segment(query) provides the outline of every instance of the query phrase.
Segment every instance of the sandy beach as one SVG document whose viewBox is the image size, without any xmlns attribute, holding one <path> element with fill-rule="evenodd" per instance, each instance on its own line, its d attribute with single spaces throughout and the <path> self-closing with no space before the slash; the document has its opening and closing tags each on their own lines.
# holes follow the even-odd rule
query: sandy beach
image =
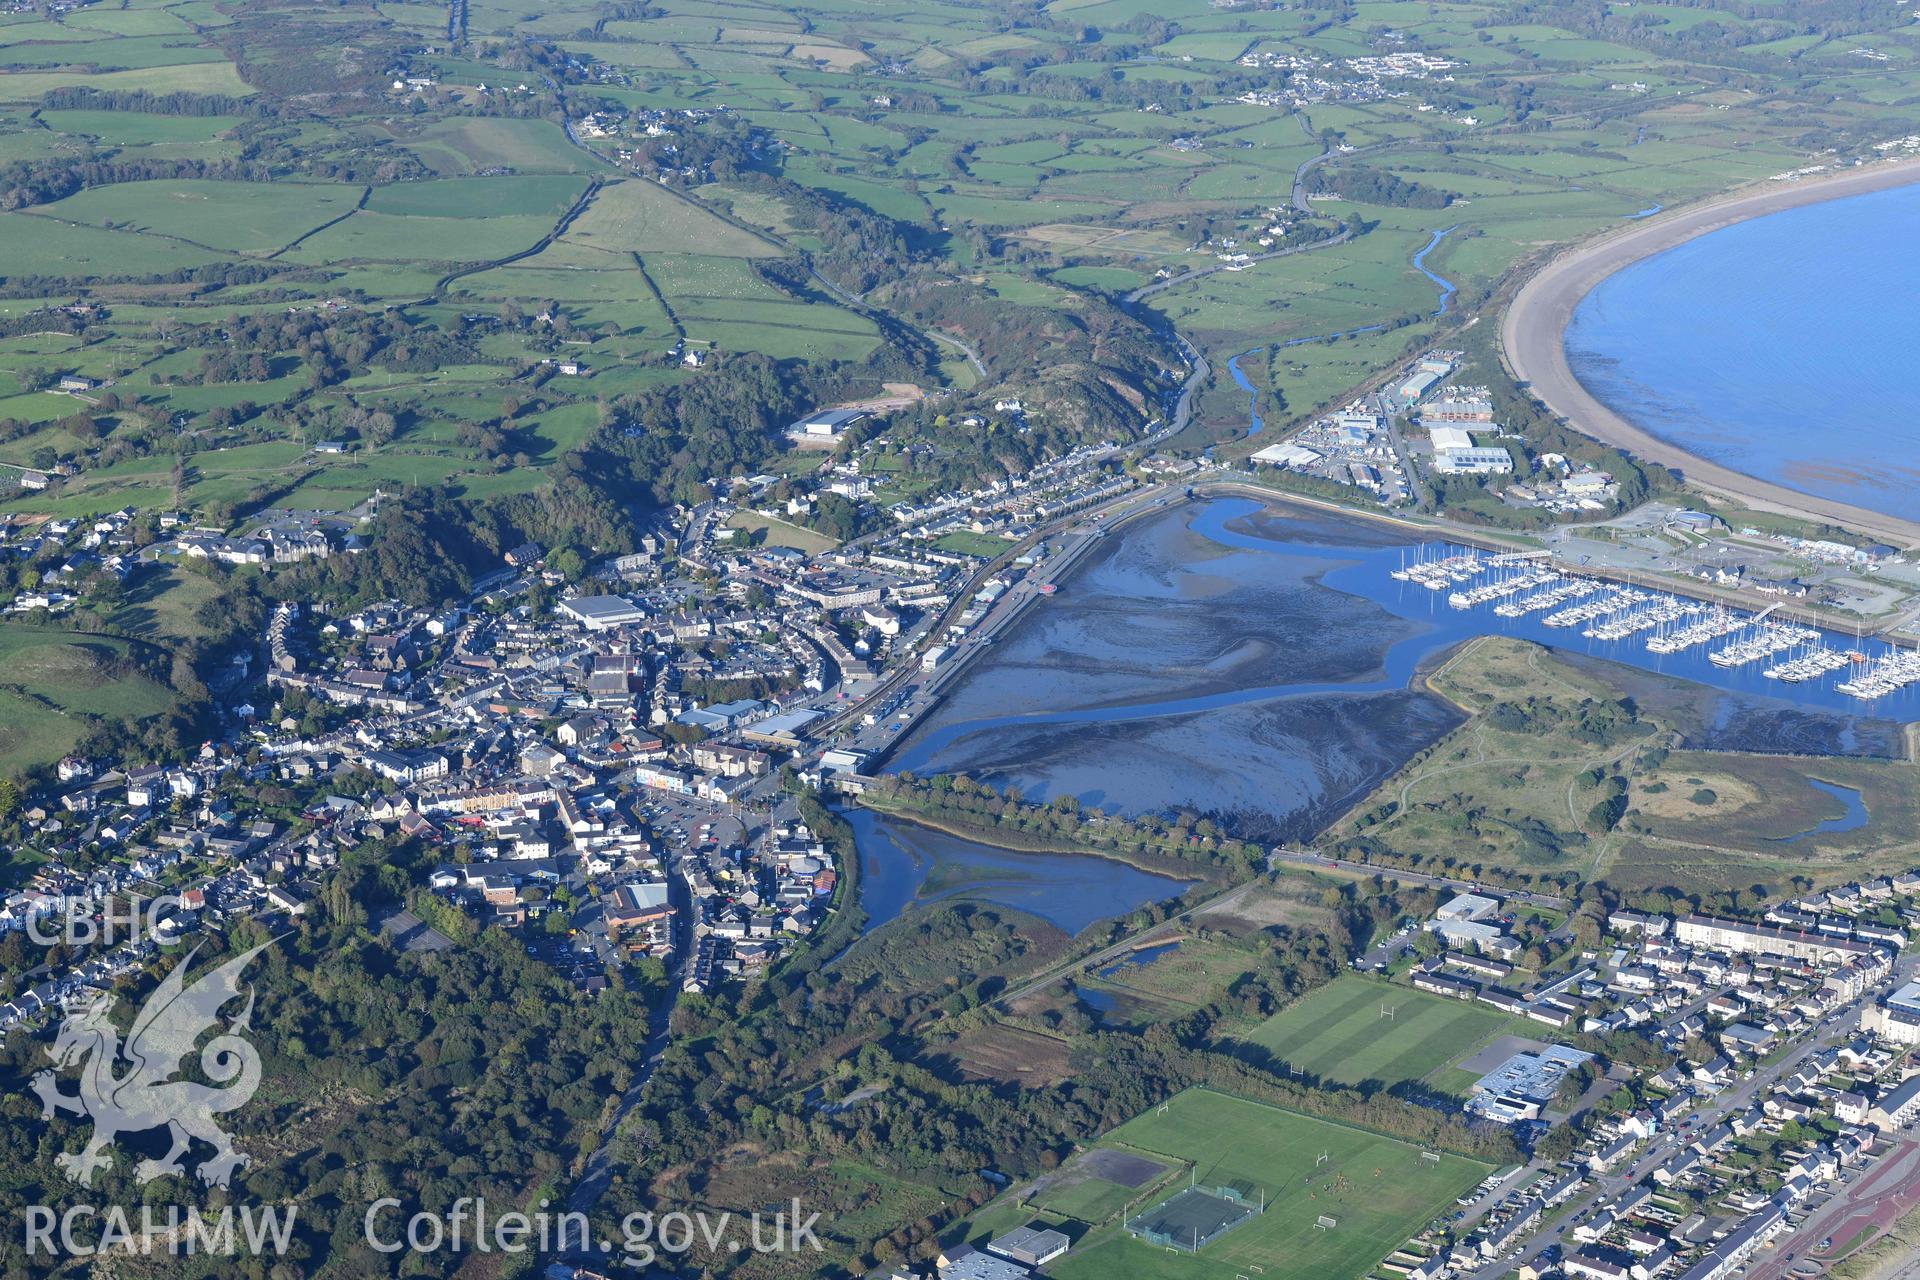
<svg viewBox="0 0 1920 1280">
<path fill-rule="evenodd" d="M 1564 334 L 1580 301 L 1602 280 L 1632 263 L 1730 224 L 1791 208 L 1920 181 L 1920 159 L 1876 163 L 1791 182 L 1781 182 L 1651 218 L 1564 251 L 1526 282 L 1504 314 L 1501 337 L 1506 359 L 1515 377 L 1577 430 L 1622 449 L 1643 460 L 1674 468 L 1692 485 L 1755 509 L 1830 522 L 1904 548 L 1920 547 L 1920 522 L 1802 493 L 1736 471 L 1694 455 L 1651 434 L 1607 408 L 1576 379 L 1565 355 Z"/>
</svg>

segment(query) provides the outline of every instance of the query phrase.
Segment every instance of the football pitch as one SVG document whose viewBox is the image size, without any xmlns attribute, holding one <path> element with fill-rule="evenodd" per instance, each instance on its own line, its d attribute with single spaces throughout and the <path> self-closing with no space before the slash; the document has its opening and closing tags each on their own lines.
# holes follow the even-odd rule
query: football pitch
<svg viewBox="0 0 1920 1280">
<path fill-rule="evenodd" d="M 1256 1211 L 1193 1253 L 1135 1239 L 1116 1223 L 1095 1233 L 1048 1269 L 1058 1280 L 1256 1280 L 1355 1280 L 1489 1173 L 1490 1165 L 1447 1153 L 1428 1160 L 1420 1148 L 1388 1137 L 1198 1088 L 1128 1122 L 1102 1139 L 1101 1148 L 1143 1153 L 1178 1165 L 1186 1176 L 1128 1217 L 1150 1225 L 1182 1215 L 1191 1206 L 1178 1202 L 1190 1183 L 1202 1188 L 1230 1187 Z"/>
<path fill-rule="evenodd" d="M 1513 1028 L 1516 1019 L 1488 1008 L 1349 974 L 1313 992 L 1241 1036 L 1268 1050 L 1291 1066 L 1332 1083 L 1354 1084 L 1373 1079 L 1389 1085 L 1418 1080 L 1449 1093 L 1461 1093 L 1465 1079 L 1451 1079 L 1444 1068 Z M 1526 1023 L 1534 1034 L 1541 1028 Z"/>
</svg>

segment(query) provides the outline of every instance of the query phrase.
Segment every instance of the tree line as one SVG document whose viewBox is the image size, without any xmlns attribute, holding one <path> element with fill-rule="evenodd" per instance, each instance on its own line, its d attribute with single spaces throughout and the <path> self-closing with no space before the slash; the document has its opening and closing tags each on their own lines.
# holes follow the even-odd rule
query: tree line
<svg viewBox="0 0 1920 1280">
<path fill-rule="evenodd" d="M 1243 873 L 1262 859 L 1265 851 L 1252 842 L 1232 839 L 1213 820 L 1184 811 L 1168 816 L 1115 817 L 1097 809 L 1084 811 L 1075 796 L 1062 795 L 1043 805 L 1025 801 L 1014 786 L 1003 790 L 963 775 L 938 774 L 925 778 L 905 773 L 881 776 L 868 787 L 862 803 L 1053 846 L 1077 847 L 1109 853 L 1156 868 L 1171 866 L 1189 875 L 1196 866 L 1230 875 Z"/>
</svg>

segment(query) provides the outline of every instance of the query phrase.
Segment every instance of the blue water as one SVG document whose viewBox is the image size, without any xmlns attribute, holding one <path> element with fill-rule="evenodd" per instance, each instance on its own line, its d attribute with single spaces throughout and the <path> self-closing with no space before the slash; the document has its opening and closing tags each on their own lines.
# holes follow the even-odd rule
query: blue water
<svg viewBox="0 0 1920 1280">
<path fill-rule="evenodd" d="M 1249 414 L 1250 424 L 1247 435 L 1251 436 L 1261 432 L 1264 424 L 1257 412 L 1258 391 L 1239 367 L 1239 361 L 1249 355 L 1264 354 L 1266 348 L 1257 348 L 1252 351 L 1244 352 L 1227 360 L 1227 368 L 1236 385 L 1249 394 Z"/>
<path fill-rule="evenodd" d="M 1657 202 L 1640 211 L 1627 215 L 1628 220 L 1642 219 L 1661 212 L 1664 206 Z"/>
<path fill-rule="evenodd" d="M 1497 634 L 1516 636 L 1554 648 L 1586 653 L 1724 690 L 1788 700 L 1798 706 L 1857 715 L 1865 713 L 1907 721 L 1920 718 L 1920 688 L 1911 687 L 1867 705 L 1831 688 L 1849 675 L 1839 672 L 1823 681 L 1792 684 L 1765 679 L 1762 663 L 1723 669 L 1706 660 L 1712 644 L 1668 656 L 1647 652 L 1643 635 L 1612 642 L 1583 638 L 1578 628 L 1550 629 L 1537 614 L 1511 619 L 1498 617 L 1490 607 L 1462 611 L 1447 606 L 1444 594 L 1390 577 L 1408 558 L 1407 546 L 1316 543 L 1300 538 L 1282 541 L 1229 527 L 1261 506 L 1243 498 L 1208 501 L 1188 512 L 1188 527 L 1211 543 L 1279 559 L 1338 560 L 1338 566 L 1317 574 L 1321 586 L 1369 601 L 1391 615 L 1418 623 L 1385 650 L 1376 673 L 1356 673 L 1348 679 L 1294 681 L 1100 705 L 1080 705 L 963 719 L 935 717 L 886 760 L 885 771 L 931 773 L 954 767 L 955 749 L 965 741 L 1004 740 L 1005 731 L 1051 726 L 1093 726 L 1191 716 L 1238 706 L 1330 694 L 1351 696 L 1410 689 L 1417 667 L 1430 656 L 1476 635 Z M 1854 637 L 1828 633 L 1824 643 L 1844 651 L 1856 646 Z M 1025 788 L 1030 799 L 1052 798 L 1054 790 L 1041 783 Z M 1082 791 L 1081 803 L 1100 804 L 1108 798 Z"/>
<path fill-rule="evenodd" d="M 1920 519 L 1920 414 L 1913 374 L 1920 343 L 1920 259 L 1912 240 L 1920 221 L 1920 184 L 1780 212 L 1721 229 L 1634 264 L 1602 282 L 1579 306 L 1565 338 L 1571 368 L 1600 401 L 1659 437 L 1706 459 L 1795 490 L 1903 517 Z"/>
<path fill-rule="evenodd" d="M 1168 942 L 1133 950 L 1115 962 L 1099 970 L 1096 975 L 1101 978 L 1110 978 L 1129 967 L 1145 967 L 1161 957 L 1178 949 L 1181 944 L 1179 940 Z"/>
<path fill-rule="evenodd" d="M 1911 720 L 1920 715 L 1920 690 L 1912 687 L 1868 705 L 1831 689 L 1849 673 L 1794 686 L 1762 676 L 1763 661 L 1740 668 L 1720 668 L 1706 659 L 1714 644 L 1668 655 L 1646 651 L 1644 634 L 1614 642 L 1585 639 L 1578 628 L 1550 628 L 1536 615 L 1502 619 L 1491 607 L 1460 610 L 1446 603 L 1446 594 L 1391 578 L 1407 557 L 1406 547 L 1354 547 L 1281 541 L 1228 528 L 1230 523 L 1261 508 L 1249 499 L 1219 499 L 1195 509 L 1187 526 L 1216 544 L 1278 557 L 1332 557 L 1341 562 L 1320 576 L 1325 586 L 1369 600 L 1397 617 L 1426 624 L 1386 650 L 1379 678 L 1288 683 L 1166 699 L 942 723 L 920 734 L 887 761 L 887 771 L 937 771 L 942 753 L 960 739 L 987 731 L 1048 725 L 1131 722 L 1323 693 L 1376 693 L 1409 687 L 1421 659 L 1477 635 L 1515 635 L 1555 648 L 1583 652 L 1728 691 L 1782 697 L 1803 706 Z M 1830 649 L 1854 649 L 1854 637 L 1829 632 L 1825 641 Z"/>
<path fill-rule="evenodd" d="M 1437 309 L 1433 313 L 1434 317 L 1445 316 L 1457 291 L 1453 283 L 1430 270 L 1424 265 L 1426 258 L 1455 227 L 1449 227 L 1434 231 L 1429 242 L 1412 257 L 1412 265 L 1438 286 L 1440 292 Z"/>
<path fill-rule="evenodd" d="M 1813 788 L 1841 801 L 1844 807 L 1843 815 L 1823 820 L 1806 830 L 1791 836 L 1778 838 L 1783 842 L 1795 841 L 1815 835 L 1846 832 L 1864 827 L 1869 818 L 1861 796 L 1857 790 L 1810 777 L 1806 780 Z"/>
<path fill-rule="evenodd" d="M 861 859 L 860 899 L 869 931 L 897 918 L 914 904 L 963 899 L 1001 904 L 1042 918 L 1073 935 L 1096 921 L 1128 913 L 1149 902 L 1177 896 L 1192 883 L 1147 873 L 1124 863 L 1089 855 L 1027 853 L 996 848 L 893 819 L 854 807 L 841 813 L 852 829 Z"/>
</svg>

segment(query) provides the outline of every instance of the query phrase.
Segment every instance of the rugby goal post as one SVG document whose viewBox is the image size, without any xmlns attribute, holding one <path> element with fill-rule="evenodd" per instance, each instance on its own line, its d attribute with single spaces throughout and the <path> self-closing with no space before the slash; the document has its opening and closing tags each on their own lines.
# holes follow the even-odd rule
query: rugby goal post
<svg viewBox="0 0 1920 1280">
<path fill-rule="evenodd" d="M 1323 1150 L 1316 1159 L 1316 1169 L 1325 1165 L 1330 1161 L 1330 1152 Z"/>
</svg>

